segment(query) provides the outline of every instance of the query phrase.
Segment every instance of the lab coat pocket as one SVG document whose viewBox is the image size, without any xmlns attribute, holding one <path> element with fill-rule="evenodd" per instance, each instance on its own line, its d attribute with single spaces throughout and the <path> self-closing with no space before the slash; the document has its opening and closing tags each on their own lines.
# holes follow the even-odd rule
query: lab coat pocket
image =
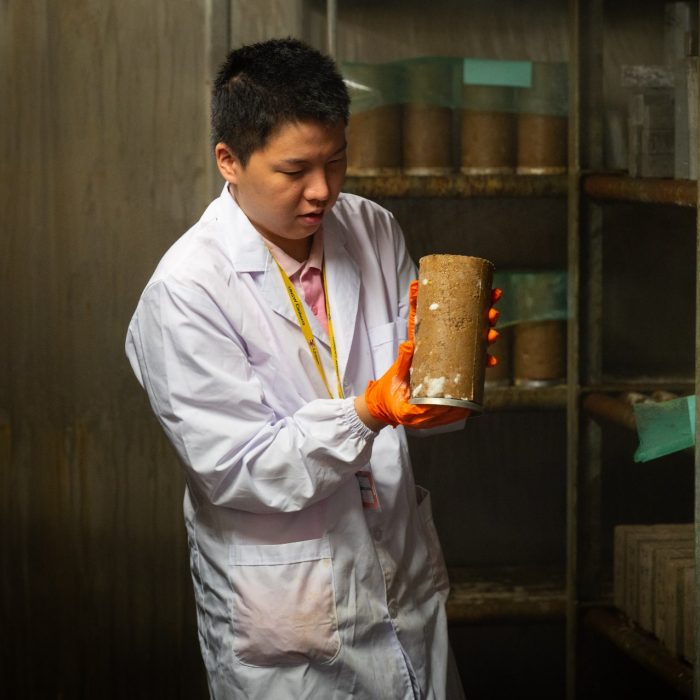
<svg viewBox="0 0 700 700">
<path fill-rule="evenodd" d="M 433 574 L 434 583 L 437 591 L 446 599 L 450 589 L 448 574 L 442 550 L 432 516 L 430 493 L 426 488 L 416 485 L 416 498 L 418 514 L 425 533 L 429 559 Z"/>
<path fill-rule="evenodd" d="M 276 545 L 235 545 L 230 548 L 230 570 L 233 598 L 234 653 L 242 663 L 254 666 L 288 665 L 312 662 L 327 663 L 333 660 L 340 650 L 340 645 L 330 549 L 327 538 Z"/>
<path fill-rule="evenodd" d="M 394 362 L 398 352 L 399 340 L 404 340 L 407 329 L 407 322 L 403 319 L 397 319 L 397 321 L 370 328 L 368 332 L 372 351 L 373 365 L 376 377 L 383 375 Z"/>
</svg>

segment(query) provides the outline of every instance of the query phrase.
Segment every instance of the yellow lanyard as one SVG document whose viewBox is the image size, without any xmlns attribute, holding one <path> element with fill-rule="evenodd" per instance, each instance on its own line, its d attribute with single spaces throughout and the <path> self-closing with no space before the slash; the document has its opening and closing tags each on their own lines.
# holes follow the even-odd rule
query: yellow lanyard
<svg viewBox="0 0 700 700">
<path fill-rule="evenodd" d="M 329 386 L 317 347 L 302 303 L 293 284 L 278 262 L 276 263 L 282 278 L 300 327 L 323 382 L 331 399 L 334 398 Z M 341 384 L 337 354 L 331 320 L 330 308 L 328 298 L 328 286 L 326 282 L 325 267 L 324 263 L 322 272 L 323 280 L 325 305 L 331 354 L 336 376 L 338 397 L 343 398 L 342 384 Z"/>
</svg>

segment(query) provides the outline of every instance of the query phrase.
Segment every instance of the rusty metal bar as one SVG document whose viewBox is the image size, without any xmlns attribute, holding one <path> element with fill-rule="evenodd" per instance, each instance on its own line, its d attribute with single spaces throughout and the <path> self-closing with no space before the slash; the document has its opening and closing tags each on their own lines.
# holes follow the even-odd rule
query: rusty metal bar
<svg viewBox="0 0 700 700">
<path fill-rule="evenodd" d="M 502 567 L 490 570 L 454 569 L 450 570 L 451 592 L 447 602 L 448 623 L 452 625 L 488 623 L 496 621 L 540 621 L 563 620 L 565 616 L 566 600 L 562 570 L 526 567 Z"/>
<path fill-rule="evenodd" d="M 634 410 L 632 405 L 614 397 L 600 393 L 591 393 L 584 399 L 583 404 L 584 409 L 596 420 L 604 422 L 609 422 L 617 424 L 634 431 L 636 430 L 636 423 Z"/>
<path fill-rule="evenodd" d="M 368 176 L 356 176 L 346 177 L 343 190 L 370 198 L 397 198 L 401 197 L 430 198 L 510 197 L 564 197 L 567 191 L 567 177 L 563 175 L 513 175 L 469 176 L 461 174 L 440 176 L 410 176 L 402 175 L 390 177 Z"/>
<path fill-rule="evenodd" d="M 672 655 L 652 636 L 641 631 L 620 615 L 604 609 L 592 609 L 585 615 L 584 622 L 587 628 L 607 638 L 619 649 L 642 666 L 655 674 L 684 697 L 693 699 L 693 669 Z"/>
<path fill-rule="evenodd" d="M 697 185 L 696 181 L 649 178 L 633 178 L 625 176 L 611 175 L 590 175 L 584 178 L 583 185 L 584 192 L 591 197 L 602 200 L 665 204 L 688 207 L 697 207 Z"/>
<path fill-rule="evenodd" d="M 642 377 L 631 379 L 618 379 L 611 377 L 607 377 L 599 384 L 586 385 L 581 387 L 582 393 L 627 393 L 631 392 L 650 393 L 661 390 L 677 393 L 679 395 L 685 395 L 693 393 L 695 389 L 695 379 L 676 377 L 658 377 L 654 378 Z"/>
</svg>

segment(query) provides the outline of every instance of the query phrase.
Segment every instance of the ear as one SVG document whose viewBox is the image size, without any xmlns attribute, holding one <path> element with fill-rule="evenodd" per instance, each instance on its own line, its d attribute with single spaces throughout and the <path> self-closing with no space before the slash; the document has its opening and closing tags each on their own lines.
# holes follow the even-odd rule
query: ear
<svg viewBox="0 0 700 700">
<path fill-rule="evenodd" d="M 215 145 L 215 157 L 218 168 L 223 178 L 228 182 L 235 185 L 238 184 L 238 176 L 242 169 L 239 159 L 225 143 L 220 142 Z"/>
</svg>

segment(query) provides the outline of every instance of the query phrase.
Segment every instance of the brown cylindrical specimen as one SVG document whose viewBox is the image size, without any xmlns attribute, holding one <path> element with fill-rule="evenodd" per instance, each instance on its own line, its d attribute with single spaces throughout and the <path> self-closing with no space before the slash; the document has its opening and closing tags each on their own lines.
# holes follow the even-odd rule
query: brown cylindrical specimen
<svg viewBox="0 0 700 700">
<path fill-rule="evenodd" d="M 567 167 L 568 83 L 568 64 L 558 62 L 536 62 L 532 62 L 532 80 L 530 88 L 518 89 L 516 93 L 516 102 L 518 115 L 518 165 L 517 172 L 523 174 L 555 174 L 565 172 Z"/>
<path fill-rule="evenodd" d="M 488 319 L 494 266 L 490 261 L 474 257 L 454 255 L 432 255 L 421 258 L 419 274 L 420 282 L 416 315 L 415 348 L 411 370 L 411 402 L 417 403 L 442 404 L 460 406 L 478 411 L 482 410 L 487 345 Z"/>
<path fill-rule="evenodd" d="M 461 136 L 461 172 L 474 175 L 481 174 L 505 174 L 515 172 L 516 160 L 516 117 L 513 111 L 513 89 L 508 87 L 480 85 L 463 85 L 462 91 Z"/>
<path fill-rule="evenodd" d="M 488 347 L 488 352 L 496 358 L 497 362 L 495 366 L 486 368 L 485 377 L 485 387 L 490 387 L 509 386 L 512 379 L 512 344 L 513 326 L 508 326 L 501 329 L 499 327 L 499 336 L 496 342 Z"/>
<path fill-rule="evenodd" d="M 502 112 L 480 112 L 464 110 L 462 114 L 461 143 L 461 172 L 465 174 L 507 174 L 515 171 L 516 143 L 514 114 Z"/>
<path fill-rule="evenodd" d="M 452 112 L 449 108 L 433 105 L 408 104 L 404 106 L 403 115 L 403 165 L 405 173 L 411 175 L 438 175 L 449 174 L 452 170 Z"/>
<path fill-rule="evenodd" d="M 405 98 L 406 103 L 403 110 L 403 168 L 408 175 L 435 175 L 448 174 L 453 170 L 452 135 L 453 108 L 456 97 L 456 63 L 441 59 L 417 59 L 406 63 L 404 72 Z"/>
<path fill-rule="evenodd" d="M 517 173 L 522 174 L 558 174 L 566 172 L 567 164 L 567 132 L 568 118 L 563 116 L 531 113 L 520 113 L 518 117 L 517 140 Z"/>
<path fill-rule="evenodd" d="M 543 385 L 556 383 L 564 379 L 566 372 L 566 325 L 564 321 L 552 320 L 520 323 L 514 326 L 513 353 L 514 375 L 514 384 L 519 385 Z"/>
<path fill-rule="evenodd" d="M 350 115 L 347 132 L 347 159 L 348 163 L 347 174 L 351 176 L 361 175 L 370 176 L 388 176 L 400 174 L 402 158 L 401 109 L 400 105 L 385 105 Z"/>
</svg>

